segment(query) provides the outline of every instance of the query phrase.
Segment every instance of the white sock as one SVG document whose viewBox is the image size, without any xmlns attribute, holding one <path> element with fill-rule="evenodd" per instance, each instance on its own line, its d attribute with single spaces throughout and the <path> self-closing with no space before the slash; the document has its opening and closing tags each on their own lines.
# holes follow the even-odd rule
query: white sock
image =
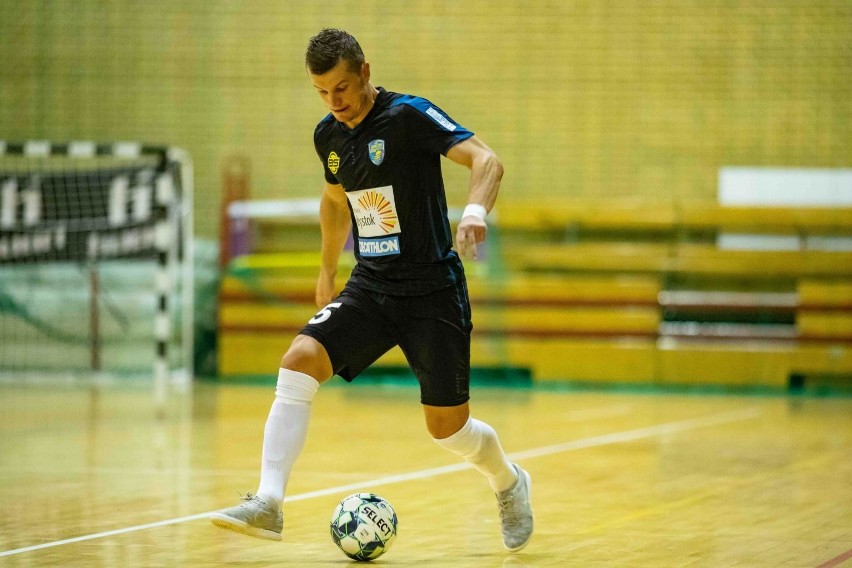
<svg viewBox="0 0 852 568">
<path fill-rule="evenodd" d="M 516 472 L 508 460 L 501 446 L 495 430 L 487 424 L 471 417 L 459 431 L 447 438 L 433 440 L 441 447 L 459 456 L 472 465 L 487 478 L 492 490 L 496 493 L 502 492 L 512 487 L 518 478 Z"/>
<path fill-rule="evenodd" d="M 275 397 L 265 426 L 260 483 L 256 493 L 281 502 L 291 470 L 304 445 L 310 416 L 311 404 L 319 386 L 318 382 L 308 375 L 282 368 L 279 372 Z"/>
</svg>

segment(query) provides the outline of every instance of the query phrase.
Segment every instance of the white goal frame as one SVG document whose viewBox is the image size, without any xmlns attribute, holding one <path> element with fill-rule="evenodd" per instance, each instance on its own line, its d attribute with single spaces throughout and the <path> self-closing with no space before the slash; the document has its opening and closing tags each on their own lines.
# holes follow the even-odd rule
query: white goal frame
<svg viewBox="0 0 852 568">
<path fill-rule="evenodd" d="M 154 354 L 152 366 L 155 396 L 158 401 L 165 402 L 170 384 L 190 385 L 193 374 L 194 281 L 193 258 L 193 166 L 189 154 L 182 148 L 147 145 L 137 142 L 123 142 L 104 144 L 88 141 L 76 141 L 62 143 L 40 140 L 17 142 L 0 140 L 0 156 L 12 156 L 23 159 L 60 157 L 74 161 L 96 158 L 131 159 L 155 155 L 162 167 L 153 183 L 153 196 L 158 206 L 166 212 L 153 226 L 154 243 L 157 265 L 153 293 L 156 297 L 151 348 Z M 180 283 L 181 321 L 180 338 L 181 342 L 180 369 L 171 369 L 169 363 L 169 345 L 173 330 L 171 325 L 173 310 L 169 300 L 178 290 Z M 2 219 L 8 227 L 17 204 L 2 202 L 0 206 Z M 178 189 L 173 183 L 173 176 L 166 171 L 170 167 L 177 167 Z M 14 189 L 2 197 L 7 201 L 18 198 Z M 22 216 L 26 225 L 29 205 L 24 202 Z M 97 289 L 97 272 L 93 271 L 91 287 Z M 90 234 L 89 244 L 91 249 L 92 238 Z M 95 257 L 94 264 L 102 257 Z"/>
</svg>

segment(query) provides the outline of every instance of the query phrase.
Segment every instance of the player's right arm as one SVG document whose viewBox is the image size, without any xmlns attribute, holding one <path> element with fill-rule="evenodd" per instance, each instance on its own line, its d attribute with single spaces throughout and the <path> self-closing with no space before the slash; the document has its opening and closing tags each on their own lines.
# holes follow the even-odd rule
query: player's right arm
<svg viewBox="0 0 852 568">
<path fill-rule="evenodd" d="M 321 308 L 330 303 L 335 296 L 335 279 L 339 257 L 351 230 L 351 218 L 349 212 L 346 195 L 342 185 L 326 183 L 324 191 L 320 201 L 320 224 L 322 240 L 320 272 L 315 293 L 315 299 L 317 307 Z"/>
</svg>

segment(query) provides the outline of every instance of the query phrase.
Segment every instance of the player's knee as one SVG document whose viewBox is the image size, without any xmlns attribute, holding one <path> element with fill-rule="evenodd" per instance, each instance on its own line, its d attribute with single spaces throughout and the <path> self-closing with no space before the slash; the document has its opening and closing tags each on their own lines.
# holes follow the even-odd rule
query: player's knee
<svg viewBox="0 0 852 568">
<path fill-rule="evenodd" d="M 469 408 L 467 403 L 459 406 L 449 407 L 424 406 L 427 430 L 434 439 L 443 439 L 451 436 L 463 428 L 469 417 Z"/>
<path fill-rule="evenodd" d="M 281 367 L 309 375 L 321 383 L 332 376 L 332 366 L 324 347 L 314 338 L 299 334 L 293 341 L 281 361 Z"/>
</svg>

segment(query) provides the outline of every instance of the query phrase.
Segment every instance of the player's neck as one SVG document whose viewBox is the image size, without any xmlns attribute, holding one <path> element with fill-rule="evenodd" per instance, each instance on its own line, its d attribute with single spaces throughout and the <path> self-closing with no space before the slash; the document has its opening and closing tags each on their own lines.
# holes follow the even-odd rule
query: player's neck
<svg viewBox="0 0 852 568">
<path fill-rule="evenodd" d="M 366 117 L 372 109 L 379 92 L 371 83 L 368 83 L 366 92 L 365 93 L 363 101 L 363 110 L 355 117 L 350 121 L 344 123 L 348 128 L 353 129 L 359 125 Z"/>
</svg>

